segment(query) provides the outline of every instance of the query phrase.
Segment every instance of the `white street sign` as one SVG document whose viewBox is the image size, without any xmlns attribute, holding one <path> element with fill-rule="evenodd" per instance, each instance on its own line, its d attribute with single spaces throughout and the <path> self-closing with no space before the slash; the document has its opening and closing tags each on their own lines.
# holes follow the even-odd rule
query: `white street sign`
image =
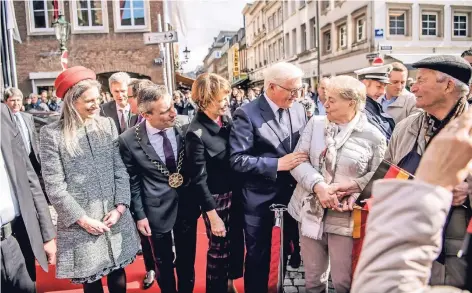
<svg viewBox="0 0 472 293">
<path fill-rule="evenodd" d="M 143 35 L 144 40 L 144 44 L 148 45 L 153 44 L 176 42 L 178 41 L 177 32 L 175 31 L 168 31 L 166 32 L 145 33 Z"/>
</svg>

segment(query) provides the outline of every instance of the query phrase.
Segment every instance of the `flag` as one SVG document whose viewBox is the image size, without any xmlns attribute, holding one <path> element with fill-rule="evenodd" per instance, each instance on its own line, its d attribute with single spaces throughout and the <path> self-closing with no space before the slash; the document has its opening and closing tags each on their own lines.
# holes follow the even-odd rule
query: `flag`
<svg viewBox="0 0 472 293">
<path fill-rule="evenodd" d="M 7 0 L 5 8 L 6 12 L 6 16 L 7 24 L 6 23 L 7 30 L 12 30 L 12 35 L 14 40 L 19 41 L 17 42 L 22 43 L 18 28 L 17 22 L 16 19 L 13 0 Z"/>
<path fill-rule="evenodd" d="M 171 25 L 173 30 L 176 30 L 181 37 L 185 37 L 187 32 L 185 17 L 186 16 L 185 11 L 185 5 L 186 1 L 164 1 L 164 11 L 165 19 L 169 25 Z M 164 31 L 166 31 L 166 27 L 164 27 Z"/>
<path fill-rule="evenodd" d="M 373 182 L 380 179 L 414 179 L 413 175 L 393 164 L 384 160 L 379 166 L 369 182 L 359 196 L 353 211 L 352 213 L 353 223 L 353 236 L 352 263 L 352 273 L 353 277 L 361 253 L 363 242 L 366 232 L 366 226 L 368 214 L 370 206 L 370 200 L 372 196 L 372 190 Z"/>
</svg>

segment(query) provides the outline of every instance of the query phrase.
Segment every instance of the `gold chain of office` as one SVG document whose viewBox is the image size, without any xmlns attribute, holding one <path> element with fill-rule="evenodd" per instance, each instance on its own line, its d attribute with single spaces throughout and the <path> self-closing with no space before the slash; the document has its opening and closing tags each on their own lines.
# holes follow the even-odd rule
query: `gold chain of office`
<svg viewBox="0 0 472 293">
<path fill-rule="evenodd" d="M 182 168 L 184 156 L 184 148 L 182 148 L 180 152 L 178 157 L 176 173 L 171 174 L 168 168 L 157 161 L 150 158 L 148 154 L 144 152 L 151 163 L 155 165 L 159 171 L 161 173 L 165 176 L 168 176 L 169 178 L 168 182 L 170 187 L 174 188 L 178 188 L 179 187 L 183 184 L 184 180 L 183 176 L 180 173 L 181 168 Z M 140 126 L 139 123 L 136 127 L 135 131 L 138 142 L 141 142 L 142 139 L 140 138 L 139 133 Z"/>
</svg>

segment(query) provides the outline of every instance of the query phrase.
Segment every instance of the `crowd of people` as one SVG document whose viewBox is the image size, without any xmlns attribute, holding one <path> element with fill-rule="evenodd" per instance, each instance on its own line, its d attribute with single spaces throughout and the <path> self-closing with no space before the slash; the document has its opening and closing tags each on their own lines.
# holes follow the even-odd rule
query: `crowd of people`
<svg viewBox="0 0 472 293">
<path fill-rule="evenodd" d="M 263 90 L 232 88 L 228 80 L 208 72 L 197 77 L 190 91 L 168 93 L 165 87 L 144 79 L 134 79 L 124 72 L 114 73 L 108 81 L 113 100 L 104 103 L 101 88 L 92 70 L 77 65 L 64 71 L 55 80 L 54 102 L 42 98 L 39 105 L 16 88 L 6 89 L 2 109 L 2 132 L 0 164 L 0 210 L 2 269 L 2 288 L 7 292 L 35 292 L 35 258 L 45 271 L 49 263 L 56 263 L 56 277 L 83 285 L 84 293 L 103 292 L 102 278 L 106 276 L 110 293 L 126 292 L 126 267 L 142 252 L 145 261 L 143 289 L 151 287 L 156 279 L 162 293 L 189 293 L 194 291 L 197 219 L 203 217 L 209 242 L 206 273 L 206 293 L 237 292 L 233 280 L 244 277 L 245 293 L 268 293 L 274 213 L 269 209 L 272 204 L 285 205 L 283 238 L 285 242 L 283 265 L 284 271 L 289 259 L 291 267 L 305 266 L 306 293 L 326 293 L 329 275 L 337 293 L 358 292 L 426 292 L 428 284 L 450 286 L 439 292 L 456 292 L 454 288 L 471 290 L 471 271 L 466 259 L 457 255 L 463 244 L 471 214 L 470 161 L 472 157 L 472 112 L 468 110 L 472 51 L 465 51 L 462 57 L 443 55 L 426 58 L 411 65 L 418 70 L 416 80 L 408 86 L 408 69 L 400 63 L 365 68 L 355 72 L 359 78 L 343 75 L 321 79 L 315 93 L 309 85 L 302 83 L 303 73 L 297 66 L 283 62 L 271 66 L 265 72 Z M 373 204 L 360 261 L 354 272 L 352 265 L 353 233 L 353 210 L 360 195 L 384 159 L 417 176 L 413 182 L 395 180 L 375 182 Z M 60 110 L 59 120 L 42 127 L 38 136 L 31 115 L 24 113 L 32 108 Z M 51 221 L 48 201 L 58 213 L 56 228 Z"/>
</svg>

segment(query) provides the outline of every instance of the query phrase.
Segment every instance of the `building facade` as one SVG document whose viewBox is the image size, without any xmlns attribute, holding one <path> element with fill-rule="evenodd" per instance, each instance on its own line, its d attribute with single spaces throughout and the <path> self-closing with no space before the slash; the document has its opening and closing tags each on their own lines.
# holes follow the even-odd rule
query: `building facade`
<svg viewBox="0 0 472 293">
<path fill-rule="evenodd" d="M 263 72 L 267 65 L 283 60 L 299 66 L 304 71 L 304 82 L 315 85 L 319 76 L 330 76 L 344 74 L 355 76 L 354 71 L 371 65 L 375 57 L 382 57 L 385 63 L 400 61 L 408 66 L 425 57 L 437 54 L 459 54 L 472 46 L 472 0 L 438 2 L 423 0 L 387 1 L 361 1 L 337 0 L 315 1 L 296 0 L 294 1 L 256 1 L 245 6 L 244 11 L 247 45 L 247 61 L 250 84 L 261 86 L 263 79 Z"/>
<path fill-rule="evenodd" d="M 228 63 L 227 54 L 224 58 L 224 62 L 220 60 L 229 48 L 224 46 L 229 43 L 233 36 L 237 34 L 237 31 L 221 31 L 218 36 L 214 38 L 214 42 L 208 50 L 208 54 L 205 57 L 203 61 L 203 68 L 204 72 L 210 73 L 214 73 L 218 74 L 218 73 L 223 71 L 224 75 L 228 75 L 227 72 Z M 229 78 L 229 76 L 226 77 Z"/>
<path fill-rule="evenodd" d="M 144 45 L 143 38 L 143 33 L 157 30 L 158 24 L 157 15 L 163 12 L 162 2 L 138 0 L 134 1 L 69 1 L 61 0 L 57 1 L 58 6 L 54 7 L 51 1 L 26 1 L 14 1 L 15 12 L 22 43 L 15 43 L 16 62 L 19 88 L 26 94 L 43 90 L 51 91 L 55 79 L 62 69 L 60 61 L 59 43 L 56 39 L 52 25 L 55 16 L 62 12 L 71 26 L 71 33 L 67 46 L 69 52 L 68 67 L 79 65 L 87 67 L 96 72 L 99 80 L 106 90 L 108 86 L 107 79 L 113 72 L 124 71 L 137 78 L 147 78 L 157 83 L 163 83 L 163 64 L 154 61 L 161 56 L 158 45 Z"/>
</svg>

